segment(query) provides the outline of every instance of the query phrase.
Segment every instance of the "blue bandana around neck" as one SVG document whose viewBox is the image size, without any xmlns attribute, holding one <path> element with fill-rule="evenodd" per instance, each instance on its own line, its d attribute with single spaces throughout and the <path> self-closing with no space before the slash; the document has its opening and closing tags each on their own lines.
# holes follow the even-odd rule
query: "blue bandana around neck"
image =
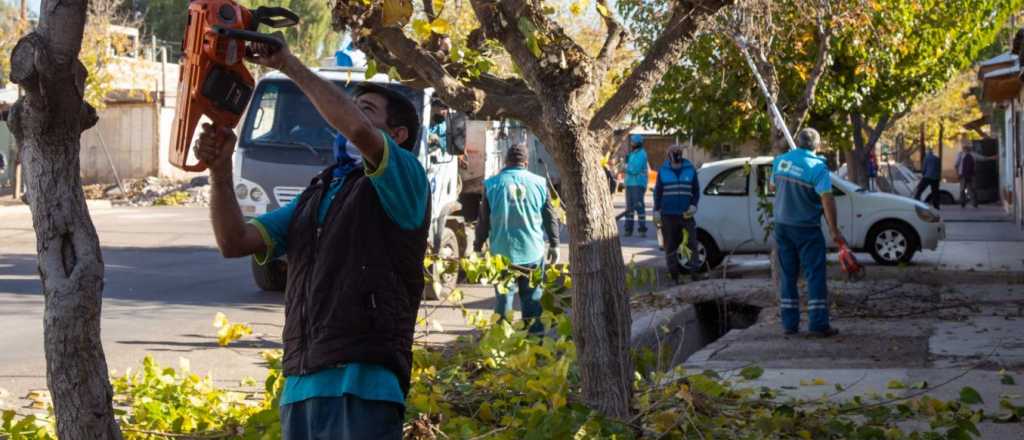
<svg viewBox="0 0 1024 440">
<path fill-rule="evenodd" d="M 336 135 L 333 146 L 333 149 L 337 165 L 333 173 L 335 178 L 343 178 L 352 171 L 362 165 L 362 156 L 358 149 L 353 145 L 349 144 L 348 140 L 340 133 Z"/>
</svg>

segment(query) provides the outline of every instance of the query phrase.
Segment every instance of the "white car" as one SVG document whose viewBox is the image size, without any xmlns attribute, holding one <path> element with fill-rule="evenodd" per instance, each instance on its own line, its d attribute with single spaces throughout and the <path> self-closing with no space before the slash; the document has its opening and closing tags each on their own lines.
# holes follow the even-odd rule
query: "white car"
<svg viewBox="0 0 1024 440">
<path fill-rule="evenodd" d="M 764 217 L 760 194 L 771 200 L 775 194 L 770 194 L 766 182 L 771 171 L 772 157 L 732 159 L 704 164 L 698 171 L 702 192 L 697 216 L 699 252 L 708 269 L 717 267 L 728 254 L 768 253 L 771 249 L 764 228 Z M 851 249 L 868 251 L 877 263 L 884 265 L 894 265 L 910 262 L 917 251 L 936 249 L 939 241 L 945 238 L 945 226 L 938 213 L 923 203 L 904 197 L 886 193 L 868 192 L 853 183 L 832 174 L 833 193 L 836 201 L 839 226 Z M 823 219 L 823 229 L 830 247 L 834 246 L 831 242 Z"/>
<path fill-rule="evenodd" d="M 877 190 L 907 197 L 914 198 L 921 176 L 902 163 L 891 161 L 880 164 L 876 181 L 878 186 Z M 955 183 L 941 182 L 939 190 L 940 196 L 940 205 L 956 205 L 958 200 L 956 194 L 959 194 L 959 185 Z M 837 171 L 838 176 L 845 179 L 847 175 L 847 165 L 843 164 Z M 924 201 L 931 202 L 931 189 L 927 188 L 922 194 Z"/>
</svg>

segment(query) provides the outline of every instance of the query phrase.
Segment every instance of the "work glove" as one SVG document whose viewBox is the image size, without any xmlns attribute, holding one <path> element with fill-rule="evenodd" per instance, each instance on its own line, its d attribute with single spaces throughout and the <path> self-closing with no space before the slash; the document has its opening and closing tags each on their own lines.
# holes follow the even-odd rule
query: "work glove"
<svg viewBox="0 0 1024 440">
<path fill-rule="evenodd" d="M 557 263 L 560 259 L 560 249 L 556 246 L 550 246 L 548 250 L 546 260 L 547 264 L 552 265 Z"/>
<path fill-rule="evenodd" d="M 697 212 L 697 206 L 695 205 L 690 205 L 686 212 L 684 214 L 684 218 L 689 219 L 690 219 L 694 218 Z"/>
</svg>

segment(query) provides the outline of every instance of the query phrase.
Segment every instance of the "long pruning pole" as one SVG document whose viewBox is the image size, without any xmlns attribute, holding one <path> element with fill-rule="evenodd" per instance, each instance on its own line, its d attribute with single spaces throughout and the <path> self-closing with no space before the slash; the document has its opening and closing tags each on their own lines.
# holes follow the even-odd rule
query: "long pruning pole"
<svg viewBox="0 0 1024 440">
<path fill-rule="evenodd" d="M 777 129 L 783 133 L 788 145 L 792 149 L 797 148 L 788 127 L 766 85 L 751 56 L 748 51 L 746 40 L 742 37 L 737 36 L 734 41 L 747 62 L 749 67 L 757 82 L 757 83 L 765 98 L 773 117 L 773 122 Z"/>
</svg>

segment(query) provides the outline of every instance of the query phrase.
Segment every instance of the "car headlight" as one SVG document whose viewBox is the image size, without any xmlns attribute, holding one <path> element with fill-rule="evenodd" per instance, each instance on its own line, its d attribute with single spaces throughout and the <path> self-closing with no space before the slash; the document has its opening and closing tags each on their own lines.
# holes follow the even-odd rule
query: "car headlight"
<svg viewBox="0 0 1024 440">
<path fill-rule="evenodd" d="M 249 194 L 249 190 L 247 186 L 243 184 L 238 184 L 235 188 L 236 199 L 243 200 L 247 198 Z"/>
<path fill-rule="evenodd" d="M 915 206 L 915 210 L 918 217 L 923 221 L 930 223 L 938 223 L 941 219 L 940 215 L 932 209 L 925 207 L 919 206 Z"/>
<path fill-rule="evenodd" d="M 253 187 L 249 192 L 249 196 L 253 201 L 258 202 L 262 199 L 264 195 L 262 190 L 258 187 Z"/>
</svg>

